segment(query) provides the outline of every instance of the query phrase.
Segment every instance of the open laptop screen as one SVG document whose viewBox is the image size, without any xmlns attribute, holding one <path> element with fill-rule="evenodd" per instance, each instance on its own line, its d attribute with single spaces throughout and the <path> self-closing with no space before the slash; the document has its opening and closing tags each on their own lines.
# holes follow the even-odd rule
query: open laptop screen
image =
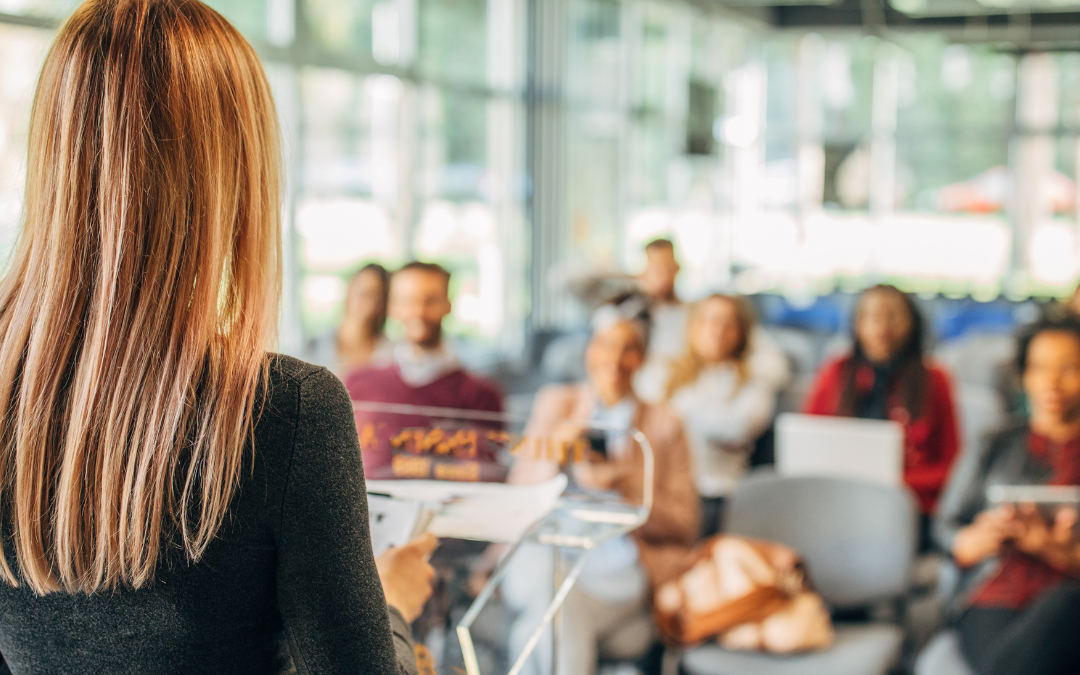
<svg viewBox="0 0 1080 675">
<path fill-rule="evenodd" d="M 903 429 L 897 422 L 786 413 L 779 416 L 776 423 L 776 466 L 778 474 L 793 476 L 809 475 L 853 478 L 893 486 L 903 485 Z"/>
</svg>

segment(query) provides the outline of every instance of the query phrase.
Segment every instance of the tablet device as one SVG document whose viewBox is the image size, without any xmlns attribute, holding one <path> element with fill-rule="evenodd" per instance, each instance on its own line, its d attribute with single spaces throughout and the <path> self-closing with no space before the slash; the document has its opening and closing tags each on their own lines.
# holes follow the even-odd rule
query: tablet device
<svg viewBox="0 0 1080 675">
<path fill-rule="evenodd" d="M 1032 504 L 1038 507 L 1039 511 L 1047 520 L 1052 522 L 1059 510 L 1063 508 L 1080 508 L 1080 486 L 1017 485 L 989 485 L 986 490 L 987 501 L 994 506 Z"/>
</svg>

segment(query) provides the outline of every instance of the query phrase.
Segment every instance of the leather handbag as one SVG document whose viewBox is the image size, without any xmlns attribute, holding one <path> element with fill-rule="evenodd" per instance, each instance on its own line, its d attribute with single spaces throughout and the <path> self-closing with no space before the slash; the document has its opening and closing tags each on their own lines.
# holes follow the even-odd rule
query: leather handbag
<svg viewBox="0 0 1080 675">
<path fill-rule="evenodd" d="M 782 652 L 789 652 L 826 646 L 832 640 L 832 629 L 828 614 L 819 598 L 810 591 L 802 563 L 794 551 L 778 544 L 728 535 L 721 535 L 709 539 L 692 552 L 685 562 L 682 574 L 657 589 L 654 599 L 655 620 L 665 641 L 675 646 L 688 646 L 716 636 L 731 636 L 724 644 L 729 647 Z"/>
</svg>

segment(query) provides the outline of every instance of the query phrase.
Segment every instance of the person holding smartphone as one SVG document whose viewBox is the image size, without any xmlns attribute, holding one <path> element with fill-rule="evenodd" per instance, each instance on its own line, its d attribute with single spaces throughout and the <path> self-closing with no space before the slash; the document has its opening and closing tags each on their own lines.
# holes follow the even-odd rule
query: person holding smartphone
<svg viewBox="0 0 1080 675">
<path fill-rule="evenodd" d="M 644 477 L 643 453 L 629 435 L 636 428 L 647 438 L 655 454 L 654 500 L 649 520 L 633 533 L 608 541 L 591 551 L 581 576 L 564 603 L 562 636 L 554 669 L 545 649 L 537 649 L 525 672 L 565 675 L 592 675 L 600 656 L 623 659 L 641 657 L 653 643 L 654 635 L 649 607 L 652 590 L 672 576 L 698 533 L 698 498 L 694 485 L 690 453 L 683 426 L 676 414 L 665 407 L 641 403 L 632 392 L 633 377 L 644 361 L 649 335 L 644 303 L 633 295 L 622 302 L 603 306 L 594 314 L 592 336 L 586 353 L 587 382 L 547 387 L 539 392 L 525 435 L 573 444 L 583 440 L 590 450 L 568 469 L 576 485 L 587 490 L 616 492 L 628 503 L 641 503 Z M 546 546 L 519 551 L 501 587 L 503 600 L 518 614 L 510 628 L 510 646 L 513 657 L 521 651 L 551 598 L 551 552 Z M 516 461 L 508 482 L 535 483 L 561 471 L 556 459 L 541 457 Z M 483 574 L 493 567 L 498 549 L 492 548 Z"/>
<path fill-rule="evenodd" d="M 993 435 L 984 446 L 965 453 L 942 499 L 934 530 L 935 537 L 964 573 L 953 609 L 964 655 L 978 675 L 1048 675 L 1080 672 L 1080 642 L 1075 638 L 1080 628 L 1080 543 L 1076 537 L 1077 509 L 1061 507 L 1049 518 L 1034 504 L 992 504 L 987 497 L 987 487 L 998 485 L 1080 485 L 1080 319 L 1070 316 L 1043 320 L 1024 333 L 1019 342 L 1017 364 L 1030 405 L 1029 417 Z"/>
</svg>

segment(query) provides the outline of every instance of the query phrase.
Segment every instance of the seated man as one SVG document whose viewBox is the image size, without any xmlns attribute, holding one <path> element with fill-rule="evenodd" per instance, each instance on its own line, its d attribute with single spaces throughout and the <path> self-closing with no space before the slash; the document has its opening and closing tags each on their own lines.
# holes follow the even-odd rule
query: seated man
<svg viewBox="0 0 1080 675">
<path fill-rule="evenodd" d="M 648 603 L 653 589 L 679 570 L 675 568 L 698 534 L 699 505 L 691 469 L 691 459 L 683 426 L 677 416 L 666 408 L 640 403 L 632 391 L 632 378 L 644 360 L 648 333 L 647 322 L 635 315 L 643 304 L 631 302 L 621 306 L 607 305 L 597 311 L 586 357 L 587 383 L 545 388 L 538 396 L 526 435 L 570 442 L 580 438 L 590 424 L 605 429 L 604 455 L 596 451 L 573 465 L 572 475 L 579 486 L 592 490 L 613 491 L 630 503 L 640 503 L 644 476 L 643 454 L 628 434 L 633 427 L 642 431 L 655 453 L 655 494 L 649 521 L 631 534 L 609 541 L 592 551 L 579 580 L 565 601 L 557 668 L 552 669 L 546 648 L 539 647 L 530 663 L 530 672 L 564 675 L 590 675 L 596 671 L 598 657 L 635 658 L 643 655 L 654 641 Z M 552 561 L 550 548 L 524 548 L 515 559 L 502 586 L 503 600 L 519 614 L 510 630 L 511 656 L 519 654 L 551 598 Z M 541 458 L 517 461 L 508 480 L 528 484 L 553 475 L 560 469 L 554 462 Z M 487 570 L 495 565 L 497 547 L 486 556 Z"/>
<path fill-rule="evenodd" d="M 410 262 L 392 275 L 389 296 L 389 316 L 402 323 L 404 340 L 394 348 L 390 365 L 359 370 L 347 378 L 346 385 L 353 401 L 460 409 L 500 413 L 503 409 L 502 394 L 496 385 L 465 371 L 442 333 L 442 322 L 451 310 L 449 292 L 450 273 L 437 264 Z M 361 430 L 365 468 L 370 478 L 383 477 L 390 462 L 389 447 L 387 443 L 367 444 L 363 442 L 366 434 Z M 431 419 L 421 415 L 400 415 L 395 417 L 395 427 L 429 427 Z"/>
<path fill-rule="evenodd" d="M 449 296 L 450 273 L 435 263 L 410 262 L 393 274 L 390 282 L 388 315 L 403 326 L 403 341 L 393 348 L 391 364 L 357 371 L 345 380 L 352 401 L 501 413 L 503 408 L 502 395 L 497 386 L 465 371 L 442 332 L 442 320 L 452 311 Z M 443 433 L 448 439 L 460 431 L 466 437 L 475 429 L 499 426 L 491 421 L 434 419 L 426 410 L 413 413 L 358 410 L 357 416 L 366 478 L 427 478 L 457 480 L 503 480 L 506 471 L 493 461 L 495 454 L 473 444 L 471 453 L 454 457 L 418 456 L 410 466 L 430 467 L 417 474 L 398 471 L 390 437 L 415 430 Z M 456 572 L 467 567 L 479 551 L 477 543 L 445 539 L 431 559 L 436 571 L 433 597 L 413 627 L 416 634 L 428 639 L 432 633 L 446 635 Z M 437 653 L 436 660 L 441 662 L 446 656 Z"/>
<path fill-rule="evenodd" d="M 689 308 L 678 296 L 676 290 L 676 281 L 681 268 L 677 259 L 673 242 L 669 239 L 660 238 L 649 242 L 645 247 L 646 267 L 639 277 L 641 289 L 651 300 L 650 313 L 650 340 L 648 354 L 649 359 L 675 359 L 681 355 L 685 347 Z"/>
</svg>

